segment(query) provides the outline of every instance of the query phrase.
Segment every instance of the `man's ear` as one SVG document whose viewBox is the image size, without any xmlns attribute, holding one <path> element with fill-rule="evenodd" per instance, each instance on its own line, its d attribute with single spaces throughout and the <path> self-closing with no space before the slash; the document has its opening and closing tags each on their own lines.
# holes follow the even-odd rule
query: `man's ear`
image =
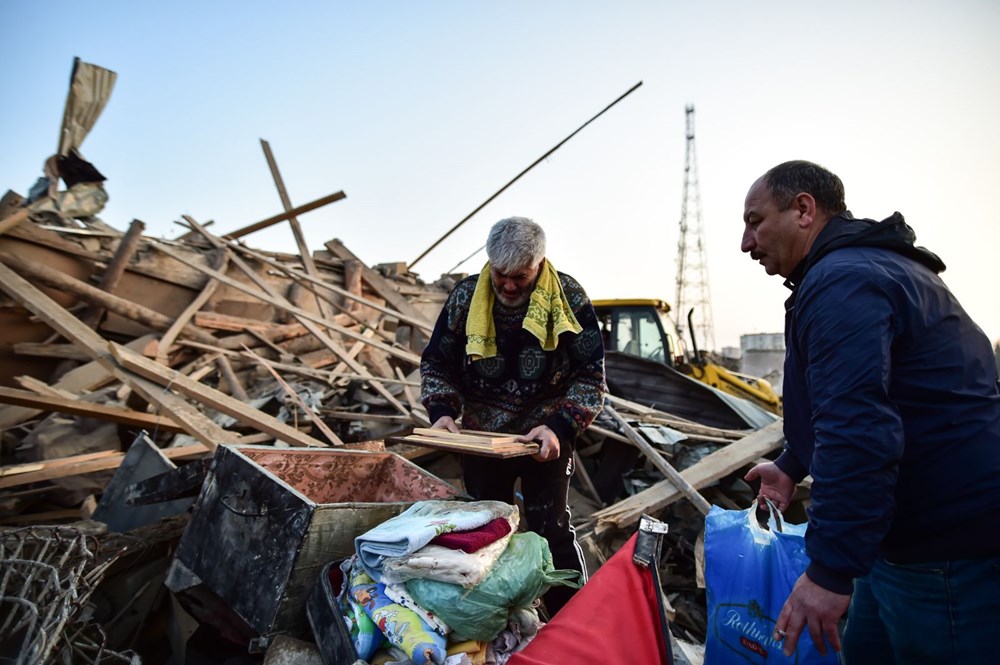
<svg viewBox="0 0 1000 665">
<path fill-rule="evenodd" d="M 799 214 L 798 225 L 802 228 L 808 228 L 816 218 L 817 209 L 816 202 L 811 194 L 805 192 L 801 192 L 795 196 L 794 205 Z"/>
</svg>

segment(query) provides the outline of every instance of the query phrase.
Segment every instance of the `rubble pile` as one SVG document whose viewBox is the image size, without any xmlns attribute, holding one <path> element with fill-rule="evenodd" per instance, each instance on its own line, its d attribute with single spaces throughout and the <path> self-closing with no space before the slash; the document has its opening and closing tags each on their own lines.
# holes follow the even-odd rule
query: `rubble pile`
<svg viewBox="0 0 1000 665">
<path fill-rule="evenodd" d="M 139 219 L 122 232 L 97 217 L 104 203 L 103 176 L 79 154 L 80 132 L 47 164 L 45 181 L 24 197 L 10 190 L 0 201 L 0 535 L 5 571 L 0 608 L 32 606 L 49 624 L 14 623 L 0 628 L 0 652 L 20 654 L 21 662 L 210 662 L 221 637 L 246 638 L 239 617 L 219 596 L 180 597 L 163 586 L 167 571 L 217 449 L 243 446 L 375 452 L 421 466 L 462 492 L 454 453 L 385 441 L 430 424 L 419 400 L 419 360 L 434 321 L 459 274 L 426 283 L 400 262 L 367 266 L 337 238 L 311 252 L 302 239 L 297 216 L 344 198 L 340 191 L 294 209 L 288 201 L 266 142 L 262 142 L 286 210 L 221 236 L 188 215 L 181 220 L 188 232 L 173 241 L 147 236 Z M 591 571 L 606 561 L 635 529 L 642 514 L 655 514 L 670 525 L 661 562 L 674 631 L 694 643 L 705 641 L 704 599 L 698 584 L 699 539 L 709 500 L 722 506 L 747 506 L 753 497 L 739 479 L 748 466 L 781 446 L 780 422 L 755 431 L 712 428 L 618 396 L 609 396 L 604 412 L 579 442 L 572 500 L 575 522 Z M 287 224 L 301 252 L 295 255 L 253 249 L 251 233 L 275 224 Z M 49 586 L 41 596 L 20 563 L 33 558 L 50 573 L 63 568 L 61 587 Z M 269 470 L 232 490 L 243 501 L 267 483 L 284 483 Z M 92 84 L 111 94 L 107 76 L 90 72 Z M 368 510 L 349 496 L 337 500 L 351 511 Z M 371 475 L 369 482 L 395 484 L 399 477 Z M 208 661 L 184 661 L 184 650 L 202 653 Z M 74 83 L 92 66 L 76 63 Z M 262 652 L 275 636 L 262 635 L 256 644 Z M 79 106 L 71 90 L 66 113 Z M 167 638 L 174 657 L 161 651 Z"/>
</svg>

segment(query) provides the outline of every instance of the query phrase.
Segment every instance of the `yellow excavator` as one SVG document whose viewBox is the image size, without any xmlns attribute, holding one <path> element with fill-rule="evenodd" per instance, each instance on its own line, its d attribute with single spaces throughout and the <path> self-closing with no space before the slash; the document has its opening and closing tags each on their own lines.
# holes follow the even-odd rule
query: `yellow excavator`
<svg viewBox="0 0 1000 665">
<path fill-rule="evenodd" d="M 782 401 L 768 381 L 732 371 L 710 360 L 706 354 L 700 352 L 692 338 L 693 352 L 688 353 L 674 323 L 669 316 L 670 306 L 665 301 L 657 299 L 606 299 L 592 301 L 601 324 L 606 350 L 662 363 L 690 377 L 726 393 L 745 399 L 777 415 L 782 415 Z"/>
</svg>

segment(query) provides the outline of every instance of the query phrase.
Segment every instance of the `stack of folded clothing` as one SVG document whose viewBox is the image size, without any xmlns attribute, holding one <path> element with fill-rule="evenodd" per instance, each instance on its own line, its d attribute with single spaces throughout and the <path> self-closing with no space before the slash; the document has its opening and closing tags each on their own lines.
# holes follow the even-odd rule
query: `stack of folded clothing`
<svg viewBox="0 0 1000 665">
<path fill-rule="evenodd" d="M 423 501 L 356 538 L 354 556 L 341 564 L 344 581 L 338 597 L 339 610 L 349 629 L 358 657 L 369 662 L 426 665 L 501 665 L 531 639 L 541 625 L 536 609 L 539 597 L 553 584 L 577 585 L 576 571 L 554 571 L 547 543 L 534 533 L 518 533 L 519 517 L 516 506 L 496 501 Z"/>
</svg>

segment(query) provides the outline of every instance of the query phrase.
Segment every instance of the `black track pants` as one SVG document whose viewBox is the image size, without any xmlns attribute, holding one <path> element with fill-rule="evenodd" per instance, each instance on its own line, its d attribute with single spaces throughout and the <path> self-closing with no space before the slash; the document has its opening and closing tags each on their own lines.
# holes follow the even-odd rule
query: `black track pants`
<svg viewBox="0 0 1000 665">
<path fill-rule="evenodd" d="M 570 523 L 570 514 L 567 503 L 570 480 L 574 471 L 572 446 L 562 445 L 559 459 L 541 463 L 528 456 L 501 460 L 464 454 L 462 462 L 466 490 L 475 500 L 496 500 L 515 504 L 514 487 L 516 479 L 520 477 L 525 517 L 525 527 L 547 539 L 556 569 L 573 569 L 581 572 L 581 581 L 586 581 L 587 575 L 581 551 Z M 574 594 L 575 590 L 562 586 L 557 586 L 548 591 L 543 598 L 550 615 L 554 615 Z"/>
</svg>

